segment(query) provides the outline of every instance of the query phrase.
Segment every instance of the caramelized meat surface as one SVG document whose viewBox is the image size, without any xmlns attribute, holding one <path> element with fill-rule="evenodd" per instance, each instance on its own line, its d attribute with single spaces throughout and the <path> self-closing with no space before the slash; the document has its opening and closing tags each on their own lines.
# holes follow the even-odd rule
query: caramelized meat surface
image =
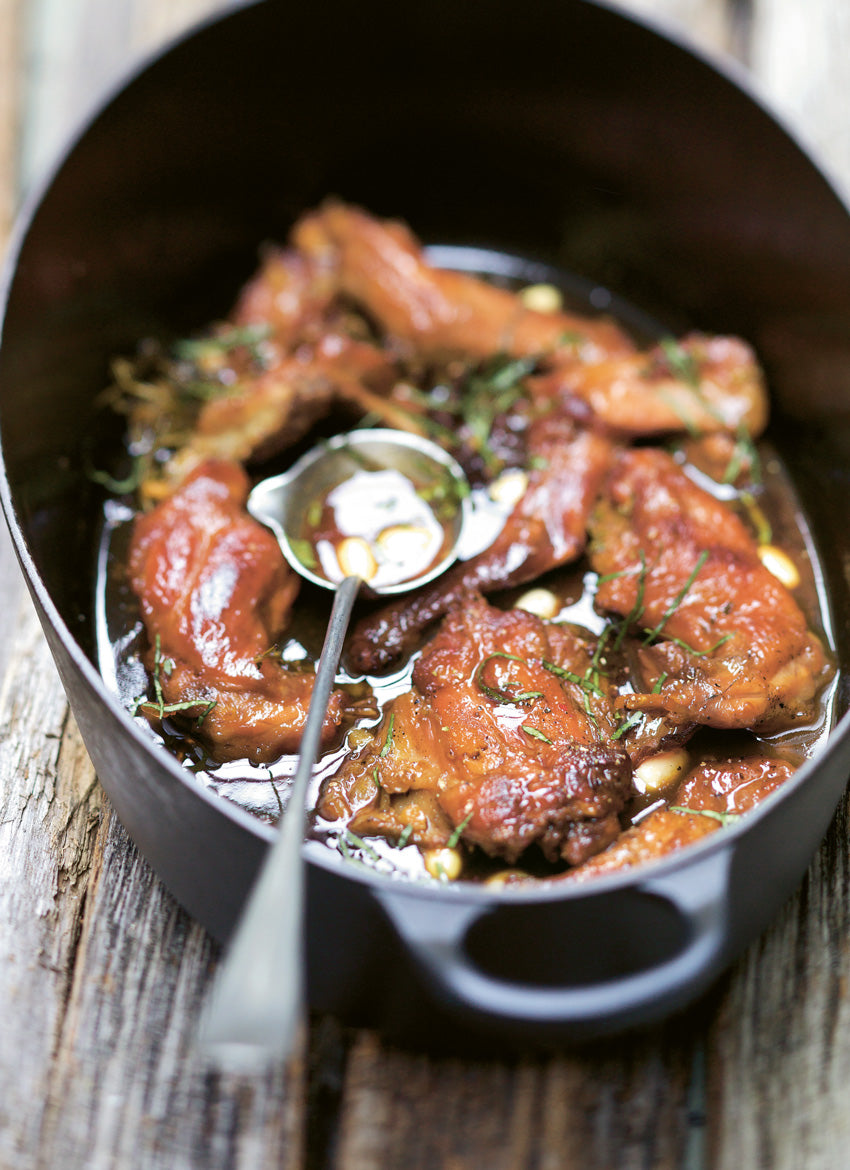
<svg viewBox="0 0 850 1170">
<path fill-rule="evenodd" d="M 472 589 L 486 593 L 527 583 L 554 568 L 574 560 L 584 549 L 588 517 L 612 455 L 612 446 L 604 436 L 579 428 L 565 416 L 546 417 L 531 426 L 529 446 L 534 454 L 527 487 L 492 544 L 481 553 L 452 567 L 442 578 L 413 595 L 388 606 L 358 624 L 350 640 L 346 658 L 354 670 L 376 674 L 416 647 L 423 630 L 460 601 L 466 591 Z"/>
<path fill-rule="evenodd" d="M 793 774 L 794 767 L 788 760 L 768 755 L 754 754 L 745 758 L 726 757 L 712 758 L 703 761 L 687 775 L 678 788 L 671 802 L 675 806 L 721 814 L 734 817 L 754 807 L 774 791 Z"/>
<path fill-rule="evenodd" d="M 389 390 L 394 376 L 394 365 L 375 347 L 341 333 L 327 331 L 315 345 L 300 347 L 291 355 L 271 342 L 264 347 L 265 358 L 260 368 L 233 365 L 234 382 L 227 392 L 212 397 L 200 409 L 191 437 L 169 463 L 169 478 L 177 482 L 206 459 L 214 458 L 242 462 L 265 458 L 294 444 L 335 406 L 350 405 L 359 416 L 371 407 L 372 395 Z"/>
<path fill-rule="evenodd" d="M 564 875 L 565 880 L 583 881 L 599 875 L 629 869 L 663 857 L 703 838 L 754 806 L 787 780 L 794 770 L 790 763 L 775 757 L 755 755 L 744 759 L 734 758 L 702 761 L 680 784 L 667 807 L 657 809 L 622 834 L 613 845 Z"/>
<path fill-rule="evenodd" d="M 811 705 L 829 670 L 824 650 L 789 591 L 760 562 L 755 541 L 734 511 L 698 487 L 664 451 L 649 448 L 625 450 L 619 455 L 592 519 L 591 563 L 601 577 L 596 602 L 600 610 L 621 616 L 641 640 L 637 652 L 643 688 L 623 701 L 628 709 L 659 713 L 676 722 L 694 722 L 714 727 L 777 729 L 811 717 Z"/>
<path fill-rule="evenodd" d="M 340 288 L 356 303 L 363 307 L 402 352 L 431 360 L 442 360 L 454 356 L 485 358 L 502 352 L 518 356 L 554 354 L 564 349 L 574 351 L 578 339 L 584 358 L 632 352 L 634 346 L 625 333 L 612 322 L 563 312 L 545 313 L 526 308 L 516 294 L 464 273 L 437 269 L 428 264 L 414 235 L 400 222 L 378 220 L 359 209 L 339 203 L 329 203 L 297 225 L 293 235 L 295 244 L 316 261 L 336 270 Z"/>
<path fill-rule="evenodd" d="M 387 394 L 398 374 L 394 358 L 367 340 L 367 326 L 357 315 L 343 310 L 337 303 L 338 283 L 334 269 L 323 261 L 290 248 L 270 250 L 257 274 L 243 289 L 229 320 L 222 323 L 212 336 L 213 346 L 198 343 L 197 375 L 212 377 L 190 437 L 169 465 L 170 480 L 177 481 L 208 457 L 244 461 L 264 458 L 292 445 L 335 406 L 349 403 L 358 414 L 370 409 L 374 397 Z M 230 338 L 243 344 L 228 344 Z"/>
<path fill-rule="evenodd" d="M 611 842 L 620 831 L 618 816 L 630 791 L 630 768 L 625 753 L 613 740 L 614 719 L 610 696 L 602 686 L 588 684 L 594 644 L 568 628 L 548 625 L 525 611 L 498 611 L 471 593 L 447 616 L 413 668 L 412 689 L 392 702 L 370 745 L 346 759 L 340 772 L 326 785 L 319 811 L 326 819 L 349 819 L 353 830 L 398 839 L 405 831 L 415 843 L 431 848 L 457 838 L 512 861 L 536 841 L 547 858 L 576 864 Z"/>
<path fill-rule="evenodd" d="M 135 520 L 129 557 L 129 577 L 138 599 L 150 646 L 147 662 L 162 696 L 143 705 L 142 710 L 154 719 L 167 716 L 190 727 L 216 760 L 246 757 L 257 763 L 297 750 L 312 689 L 314 674 L 289 670 L 268 654 L 284 627 L 300 583 L 286 563 L 272 534 L 243 511 L 249 482 L 238 464 L 209 461 L 195 470 L 172 496 Z M 343 694 L 333 692 L 325 721 L 325 741 L 332 739 L 343 717 Z"/>
<path fill-rule="evenodd" d="M 545 397 L 577 397 L 588 405 L 596 419 L 616 435 L 631 438 L 677 432 L 685 429 L 693 435 L 719 432 L 761 434 L 767 422 L 768 406 L 763 376 L 750 347 L 737 338 L 695 335 L 654 347 L 649 352 L 608 356 L 595 362 L 559 360 L 552 371 L 537 379 L 536 393 Z"/>
</svg>

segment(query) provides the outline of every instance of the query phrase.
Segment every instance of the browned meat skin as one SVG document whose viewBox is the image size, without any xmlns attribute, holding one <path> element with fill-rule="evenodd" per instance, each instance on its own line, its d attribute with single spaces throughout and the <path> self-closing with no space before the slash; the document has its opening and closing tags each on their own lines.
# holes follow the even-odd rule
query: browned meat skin
<svg viewBox="0 0 850 1170">
<path fill-rule="evenodd" d="M 679 342 L 656 346 L 647 353 L 616 355 L 594 362 L 561 359 L 554 362 L 554 369 L 528 381 L 534 394 L 544 399 L 577 397 L 590 407 L 597 420 L 624 439 L 688 430 L 691 434 L 743 430 L 753 437 L 761 433 L 767 424 L 768 406 L 763 376 L 750 347 L 735 337 L 691 335 Z"/>
<path fill-rule="evenodd" d="M 249 482 L 239 465 L 210 461 L 195 470 L 172 496 L 135 520 L 128 569 L 151 646 L 146 665 L 153 671 L 156 640 L 162 661 L 158 674 L 164 704 L 192 703 L 197 705 L 173 718 L 185 721 L 217 760 L 245 757 L 263 763 L 297 750 L 313 685 L 313 674 L 287 670 L 266 654 L 284 627 L 300 581 L 286 563 L 272 534 L 243 511 Z M 343 720 L 344 695 L 334 691 L 327 712 L 323 736 L 328 743 Z M 143 712 L 155 718 L 159 708 L 149 704 Z"/>
<path fill-rule="evenodd" d="M 812 700 L 830 672 L 823 649 L 788 590 L 760 563 L 755 542 L 741 520 L 726 506 L 695 485 L 667 453 L 650 448 L 625 451 L 619 454 L 591 522 L 591 563 L 601 577 L 596 599 L 598 609 L 628 618 L 635 633 L 654 631 L 657 641 L 646 635 L 638 654 L 645 693 L 624 697 L 625 708 L 663 714 L 673 722 L 696 722 L 719 728 L 780 728 L 810 717 Z"/>
<path fill-rule="evenodd" d="M 240 462 L 265 458 L 295 443 L 336 405 L 350 403 L 358 413 L 363 413 L 362 394 L 388 391 L 395 375 L 394 368 L 375 346 L 329 331 L 312 347 L 301 347 L 290 356 L 270 346 L 274 355 L 265 369 L 257 373 L 242 373 L 231 391 L 211 399 L 201 408 L 191 439 L 170 462 L 170 477 L 177 480 L 206 459 L 217 458 Z"/>
<path fill-rule="evenodd" d="M 269 330 L 275 341 L 285 350 L 305 341 L 315 341 L 321 336 L 337 290 L 336 274 L 332 265 L 323 263 L 319 257 L 306 255 L 293 248 L 271 248 L 266 251 L 259 270 L 243 288 L 231 314 L 231 321 L 236 327 L 257 326 Z"/>
<path fill-rule="evenodd" d="M 228 355 L 227 368 L 216 371 L 223 389 L 202 405 L 189 442 L 169 461 L 169 480 L 174 484 L 208 457 L 243 462 L 267 457 L 295 443 L 336 405 L 349 405 L 360 415 L 386 396 L 399 374 L 395 359 L 366 339 L 366 324 L 337 305 L 338 283 L 334 267 L 291 248 L 270 250 L 260 269 L 243 290 L 229 320 L 220 325 L 217 333 L 255 328 L 262 339 L 256 348 L 262 358 L 242 345 Z"/>
<path fill-rule="evenodd" d="M 778 757 L 755 754 L 744 758 L 726 757 L 704 760 L 682 781 L 670 803 L 676 806 L 736 815 L 750 810 L 787 780 L 795 770 L 793 763 Z"/>
<path fill-rule="evenodd" d="M 589 675 L 594 644 L 567 628 L 547 624 L 525 611 L 498 611 L 471 593 L 447 617 L 414 666 L 412 690 L 393 701 L 369 746 L 347 759 L 339 772 L 326 786 L 318 809 L 324 818 L 349 820 L 353 831 L 398 838 L 409 824 L 412 841 L 426 847 L 446 844 L 452 829 L 465 841 L 511 861 L 536 841 L 549 859 L 577 863 L 611 842 L 620 831 L 618 815 L 629 793 L 631 769 L 624 751 L 609 739 L 615 725 L 610 696 L 604 688 L 592 689 L 555 672 L 560 670 L 582 679 Z"/>
<path fill-rule="evenodd" d="M 605 437 L 577 427 L 566 417 L 550 416 L 537 421 L 530 429 L 528 447 L 538 459 L 532 461 L 527 490 L 513 509 L 497 539 L 482 553 L 456 565 L 435 583 L 378 611 L 358 624 L 351 637 L 345 657 L 352 670 L 377 674 L 415 647 L 424 629 L 454 606 L 469 588 L 486 593 L 527 583 L 547 571 L 575 559 L 584 548 L 587 518 L 612 455 L 612 446 Z"/>
<path fill-rule="evenodd" d="M 418 241 L 402 223 L 380 221 L 359 209 L 339 203 L 329 203 L 297 224 L 293 236 L 295 244 L 318 262 L 337 269 L 340 288 L 367 311 L 402 349 L 417 356 L 440 361 L 455 355 L 480 359 L 499 353 L 526 356 L 553 354 L 563 349 L 574 355 L 578 349 L 584 361 L 633 351 L 633 344 L 615 323 L 562 312 L 544 313 L 525 308 L 519 297 L 468 274 L 436 269 L 427 264 Z"/>
<path fill-rule="evenodd" d="M 737 815 L 753 807 L 788 779 L 795 769 L 787 761 L 774 757 L 755 755 L 742 759 L 731 758 L 703 761 L 681 783 L 670 802 L 673 809 L 693 809 L 692 814 L 662 808 L 654 811 L 636 825 L 622 834 L 612 846 L 556 879 L 582 881 L 604 874 L 633 868 L 671 853 L 721 828 L 722 819 L 704 815 L 705 812 Z"/>
<path fill-rule="evenodd" d="M 636 436 L 681 431 L 747 430 L 751 435 L 760 434 L 767 422 L 767 397 L 761 372 L 750 347 L 737 338 L 694 335 L 638 353 L 632 341 L 612 322 L 561 312 L 545 313 L 526 308 L 518 295 L 466 274 L 435 269 L 426 262 L 419 243 L 402 223 L 382 222 L 353 207 L 332 202 L 306 218 L 295 228 L 294 241 L 317 262 L 337 270 L 340 287 L 370 314 L 403 350 L 419 358 L 442 360 L 455 355 L 478 360 L 497 353 L 541 358 L 549 369 L 536 380 L 536 396 L 545 401 L 573 396 L 587 403 L 599 421 L 619 435 Z"/>
<path fill-rule="evenodd" d="M 584 881 L 604 874 L 628 870 L 666 855 L 693 843 L 721 827 L 719 822 L 697 814 L 682 814 L 663 808 L 654 811 L 638 824 L 622 833 L 613 845 L 576 868 L 565 872 L 554 880 L 565 881 Z"/>
</svg>

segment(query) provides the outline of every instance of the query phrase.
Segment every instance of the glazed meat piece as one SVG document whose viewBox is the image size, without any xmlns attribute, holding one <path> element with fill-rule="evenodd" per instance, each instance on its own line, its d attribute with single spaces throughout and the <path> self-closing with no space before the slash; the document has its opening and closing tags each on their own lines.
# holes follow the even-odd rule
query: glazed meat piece
<svg viewBox="0 0 850 1170">
<path fill-rule="evenodd" d="M 335 406 L 349 405 L 358 416 L 370 409 L 374 398 L 388 391 L 396 375 L 393 363 L 372 345 L 330 329 L 312 346 L 299 346 L 292 355 L 272 343 L 266 344 L 264 363 L 258 368 L 234 368 L 232 385 L 203 404 L 195 422 L 192 435 L 169 463 L 168 476 L 177 483 L 192 469 L 210 457 L 242 462 L 267 457 L 295 443 Z"/>
<path fill-rule="evenodd" d="M 399 373 L 395 357 L 375 344 L 368 323 L 349 307 L 339 304 L 334 273 L 314 259 L 291 248 L 270 250 L 256 276 L 246 285 L 231 315 L 200 336 L 178 342 L 166 353 L 156 346 L 143 347 L 136 363 L 116 362 L 115 383 L 104 397 L 129 418 L 132 444 L 150 455 L 150 470 L 142 485 L 141 496 L 146 502 L 164 498 L 196 467 L 209 458 L 245 462 L 267 458 L 294 444 L 335 407 L 355 420 L 383 405 Z M 161 454 L 166 449 L 174 452 L 163 468 Z"/>
<path fill-rule="evenodd" d="M 295 228 L 294 240 L 306 255 L 336 272 L 341 289 L 370 314 L 403 354 L 440 362 L 454 355 L 476 360 L 500 353 L 541 359 L 546 369 L 537 381 L 536 398 L 544 400 L 573 396 L 587 403 L 598 420 L 617 434 L 634 436 L 684 430 L 706 432 L 744 428 L 753 436 L 762 432 L 767 420 L 767 398 L 761 373 L 750 348 L 738 338 L 691 336 L 679 343 L 670 339 L 644 353 L 612 322 L 560 311 L 543 312 L 526 307 L 519 295 L 467 274 L 437 269 L 428 264 L 415 237 L 399 222 L 382 222 L 353 207 L 333 202 L 306 218 Z"/>
<path fill-rule="evenodd" d="M 751 348 L 738 338 L 692 334 L 679 342 L 668 340 L 643 353 L 619 355 L 594 362 L 564 360 L 529 383 L 537 396 L 547 399 L 576 397 L 588 405 L 598 421 L 618 436 L 632 438 L 687 430 L 692 435 L 727 431 L 758 436 L 767 424 L 768 406 L 763 376 Z"/>
<path fill-rule="evenodd" d="M 269 250 L 258 274 L 245 287 L 230 318 L 194 346 L 203 358 L 189 373 L 184 392 L 204 398 L 188 436 L 167 466 L 166 485 L 174 485 L 207 457 L 245 461 L 265 458 L 293 444 L 336 406 L 356 417 L 372 412 L 388 425 L 430 433 L 405 398 L 409 378 L 440 377 L 441 363 L 485 361 L 499 355 L 533 361 L 536 370 L 524 387 L 535 416 L 551 411 L 588 418 L 618 437 L 681 431 L 746 430 L 756 435 L 765 425 L 767 408 L 761 376 L 750 349 L 737 339 L 694 336 L 641 353 L 615 324 L 568 313 L 529 310 L 518 295 L 466 274 L 439 270 L 428 265 L 416 240 L 402 225 L 378 221 L 355 208 L 334 202 L 302 219 L 293 230 L 291 247 Z"/>
<path fill-rule="evenodd" d="M 578 351 L 583 361 L 633 351 L 633 344 L 615 323 L 562 312 L 546 313 L 526 308 L 515 294 L 468 274 L 437 269 L 427 264 L 420 245 L 405 225 L 394 221 L 380 221 L 357 208 L 332 201 L 297 224 L 292 238 L 302 252 L 325 266 L 336 270 L 340 288 L 372 317 L 402 352 L 438 362 L 454 355 L 482 359 L 502 352 L 518 356 L 554 354 L 563 350 L 573 358 Z"/>
<path fill-rule="evenodd" d="M 323 263 L 319 255 L 308 255 L 294 248 L 271 248 L 266 250 L 258 271 L 243 288 L 231 314 L 232 324 L 239 329 L 256 328 L 272 338 L 283 350 L 291 350 L 298 344 L 316 342 L 323 333 L 337 293 L 336 273 L 331 265 Z"/>
<path fill-rule="evenodd" d="M 612 446 L 605 437 L 578 427 L 567 417 L 552 415 L 537 421 L 530 429 L 528 447 L 533 456 L 525 492 L 510 513 L 500 534 L 485 551 L 453 567 L 433 584 L 382 609 L 359 623 L 351 637 L 346 659 L 354 671 L 378 673 L 415 647 L 424 629 L 454 606 L 470 588 L 486 593 L 527 583 L 549 570 L 574 560 L 584 549 L 588 516 L 612 456 Z"/>
<path fill-rule="evenodd" d="M 313 686 L 313 674 L 287 669 L 268 653 L 285 625 L 300 582 L 286 563 L 274 537 L 243 510 L 249 486 L 244 470 L 232 463 L 209 462 L 196 469 L 172 496 L 135 520 L 129 557 L 129 580 L 137 597 L 150 645 L 146 664 L 154 677 L 155 697 L 140 707 L 152 719 L 168 716 L 188 727 L 217 760 L 248 757 L 252 762 L 267 762 L 297 750 Z M 344 694 L 333 692 L 324 725 L 325 743 L 332 739 L 344 716 Z"/>
<path fill-rule="evenodd" d="M 206 458 L 222 458 L 239 461 L 264 458 L 293 444 L 336 405 L 350 405 L 358 415 L 366 412 L 389 391 L 399 373 L 394 359 L 371 342 L 365 321 L 337 303 L 338 282 L 333 267 L 290 248 L 270 250 L 256 276 L 245 286 L 229 320 L 218 327 L 205 354 L 203 338 L 194 347 L 202 355 L 198 374 L 213 375 L 212 388 L 199 412 L 190 438 L 170 463 L 170 478 L 177 481 Z M 217 363 L 215 341 L 230 338 L 256 338 L 251 344 L 220 348 Z"/>
<path fill-rule="evenodd" d="M 794 765 L 784 758 L 755 753 L 744 758 L 721 756 L 704 760 L 686 776 L 677 789 L 670 803 L 675 806 L 711 812 L 734 817 L 753 808 L 774 791 L 794 773 Z"/>
<path fill-rule="evenodd" d="M 600 611 L 618 615 L 640 641 L 638 651 L 642 692 L 623 697 L 626 709 L 658 713 L 675 722 L 695 722 L 718 728 L 780 729 L 810 717 L 813 698 L 830 672 L 824 650 L 789 591 L 761 563 L 754 538 L 733 511 L 694 484 L 665 451 L 647 448 L 620 452 L 591 521 L 591 564 L 601 577 L 595 602 Z"/>
<path fill-rule="evenodd" d="M 790 762 L 774 757 L 754 755 L 746 758 L 726 758 L 702 761 L 680 784 L 666 808 L 656 809 L 637 824 L 623 833 L 613 845 L 564 875 L 562 879 L 583 881 L 602 874 L 633 868 L 669 854 L 704 837 L 753 807 L 788 779 L 794 769 Z"/>
<path fill-rule="evenodd" d="M 596 676 L 593 660 L 594 642 L 567 627 L 548 625 L 526 611 L 500 611 L 470 593 L 451 611 L 414 666 L 411 690 L 394 700 L 370 744 L 347 758 L 339 773 L 326 784 L 318 810 L 328 820 L 346 820 L 354 832 L 408 838 L 423 847 L 443 846 L 454 836 L 512 862 L 535 841 L 547 858 L 576 864 L 609 844 L 620 831 L 618 816 L 629 793 L 631 769 L 624 751 L 614 740 L 615 718 L 605 680 Z"/>
<path fill-rule="evenodd" d="M 720 822 L 698 814 L 684 814 L 660 807 L 642 821 L 622 833 L 613 845 L 576 868 L 567 871 L 556 880 L 583 881 L 605 874 L 631 869 L 658 859 L 695 842 L 720 828 Z"/>
</svg>

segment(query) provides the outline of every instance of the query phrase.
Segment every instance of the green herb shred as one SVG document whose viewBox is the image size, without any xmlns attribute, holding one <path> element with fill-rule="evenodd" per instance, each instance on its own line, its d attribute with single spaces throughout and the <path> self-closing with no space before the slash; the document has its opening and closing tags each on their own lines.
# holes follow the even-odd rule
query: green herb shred
<svg viewBox="0 0 850 1170">
<path fill-rule="evenodd" d="M 621 738 L 627 731 L 638 724 L 643 719 L 643 712 L 635 711 L 611 733 L 611 738 L 614 740 Z"/>
<path fill-rule="evenodd" d="M 448 839 L 447 844 L 448 848 L 455 848 L 458 844 L 462 835 L 472 818 L 474 812 L 470 811 L 467 815 L 453 830 Z"/>
<path fill-rule="evenodd" d="M 148 709 L 155 713 L 156 717 L 161 720 L 172 714 L 200 710 L 195 724 L 198 729 L 217 704 L 217 700 L 193 699 L 172 703 L 165 703 L 162 687 L 161 675 L 170 675 L 174 668 L 173 659 L 162 657 L 160 637 L 158 633 L 155 637 L 154 651 L 153 684 L 155 697 L 152 701 L 145 696 L 140 696 L 134 699 L 130 707 L 130 714 L 136 716 L 140 711 Z"/>
<path fill-rule="evenodd" d="M 671 372 L 692 389 L 700 389 L 700 373 L 698 365 L 693 356 L 673 337 L 663 337 L 659 343 Z"/>
<path fill-rule="evenodd" d="M 394 712 L 389 717 L 386 737 L 385 742 L 380 752 L 380 758 L 385 758 L 393 748 L 394 738 Z"/>
<path fill-rule="evenodd" d="M 654 629 L 646 634 L 643 644 L 647 645 L 657 637 L 668 620 L 676 611 L 693 585 L 698 575 L 709 556 L 708 550 L 704 549 L 701 553 L 685 584 L 670 604 L 659 622 Z"/>
<path fill-rule="evenodd" d="M 483 673 L 488 664 L 495 659 L 502 659 L 519 662 L 528 665 L 527 661 L 518 656 L 503 652 L 493 652 L 480 663 L 474 675 L 474 681 L 477 687 L 488 697 L 500 703 L 522 704 L 544 696 L 542 691 L 526 691 L 512 695 L 500 688 L 491 687 L 483 681 Z"/>
<path fill-rule="evenodd" d="M 538 729 L 530 725 L 523 724 L 520 729 L 530 737 L 550 745 L 554 742 Z"/>
</svg>

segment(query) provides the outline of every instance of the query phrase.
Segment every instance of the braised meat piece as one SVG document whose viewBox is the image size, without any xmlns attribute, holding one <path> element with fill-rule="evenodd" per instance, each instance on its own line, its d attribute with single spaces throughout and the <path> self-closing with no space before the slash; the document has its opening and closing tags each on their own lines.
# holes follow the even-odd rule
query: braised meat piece
<svg viewBox="0 0 850 1170">
<path fill-rule="evenodd" d="M 176 483 L 194 467 L 211 458 L 244 462 L 267 457 L 295 443 L 336 406 L 349 405 L 358 417 L 370 409 L 374 398 L 388 391 L 395 377 L 395 367 L 385 354 L 369 343 L 329 329 L 314 344 L 299 346 L 292 355 L 272 341 L 265 344 L 263 361 L 257 368 L 244 363 L 231 363 L 232 384 L 206 401 L 197 415 L 191 436 L 170 461 L 167 476 Z"/>
<path fill-rule="evenodd" d="M 139 603 L 150 646 L 146 664 L 154 677 L 155 697 L 142 705 L 141 710 L 155 721 L 166 716 L 189 728 L 218 761 L 246 757 L 255 762 L 267 762 L 298 748 L 313 685 L 313 674 L 289 669 L 269 654 L 285 625 L 300 582 L 286 563 L 274 536 L 243 510 L 249 487 L 247 476 L 237 464 L 209 461 L 195 470 L 172 496 L 135 520 L 129 557 L 129 579 Z M 339 691 L 332 693 L 324 726 L 325 743 L 332 739 L 343 718 L 345 696 Z"/>
<path fill-rule="evenodd" d="M 587 403 L 598 420 L 619 435 L 635 436 L 687 430 L 705 432 L 746 429 L 752 436 L 761 433 L 767 421 L 767 398 L 762 376 L 750 347 L 736 338 L 693 335 L 679 343 L 671 339 L 642 353 L 613 322 L 561 311 L 545 312 L 526 307 L 519 295 L 467 274 L 437 269 L 429 265 L 416 238 L 401 223 L 380 221 L 353 207 L 331 202 L 302 220 L 292 235 L 297 246 L 317 263 L 336 271 L 341 289 L 376 320 L 396 348 L 407 356 L 441 362 L 454 355 L 477 360 L 501 353 L 541 359 L 546 369 L 536 381 L 535 397 L 544 401 L 573 396 Z"/>
<path fill-rule="evenodd" d="M 584 881 L 605 874 L 634 868 L 665 856 L 697 841 L 722 827 L 720 822 L 697 813 L 687 814 L 675 812 L 666 807 L 657 809 L 636 825 L 624 831 L 610 847 L 576 868 L 566 871 L 555 880 Z"/>
<path fill-rule="evenodd" d="M 736 513 L 697 486 L 664 451 L 647 448 L 620 452 L 592 518 L 591 564 L 601 577 L 595 603 L 602 612 L 619 615 L 640 641 L 637 655 L 641 675 L 639 693 L 622 698 L 626 709 L 664 715 L 668 722 L 694 722 L 718 728 L 779 729 L 811 717 L 812 700 L 830 672 L 826 655 L 790 592 L 762 565 L 754 539 Z"/>
<path fill-rule="evenodd" d="M 425 259 L 420 244 L 403 223 L 379 220 L 354 207 L 332 201 L 298 223 L 293 233 L 293 242 L 305 255 L 336 271 L 341 290 L 372 317 L 402 353 L 439 361 L 455 356 L 484 359 L 500 352 L 520 356 L 568 353 L 572 359 L 577 351 L 583 360 L 631 352 L 635 346 L 614 322 L 563 312 L 546 313 L 527 308 L 516 294 L 464 273 L 433 268 Z"/>
<path fill-rule="evenodd" d="M 667 855 L 704 837 L 753 807 L 788 779 L 795 769 L 787 760 L 755 754 L 745 758 L 724 758 L 702 761 L 681 783 L 666 807 L 657 809 L 622 834 L 614 844 L 576 868 L 566 872 L 561 879 L 583 881 L 602 874 L 632 868 Z"/>
<path fill-rule="evenodd" d="M 469 588 L 486 593 L 527 583 L 551 569 L 574 560 L 584 549 L 588 516 L 612 456 L 612 446 L 606 438 L 578 427 L 567 417 L 551 415 L 535 422 L 530 428 L 528 446 L 532 456 L 527 487 L 492 544 L 481 553 L 456 565 L 431 585 L 378 611 L 357 625 L 348 646 L 347 660 L 353 670 L 373 674 L 385 669 L 416 646 L 425 628 L 457 604 Z"/>
<path fill-rule="evenodd" d="M 335 269 L 315 254 L 309 255 L 292 247 L 267 249 L 257 272 L 243 288 L 231 313 L 232 324 L 239 329 L 256 328 L 274 339 L 282 349 L 292 350 L 297 344 L 315 342 L 323 333 L 337 293 L 337 283 Z"/>
<path fill-rule="evenodd" d="M 671 801 L 674 806 L 720 814 L 724 817 L 734 817 L 753 808 L 788 779 L 795 769 L 791 761 L 778 757 L 755 753 L 743 758 L 721 756 L 705 759 L 684 778 Z"/>
<path fill-rule="evenodd" d="M 626 755 L 614 739 L 615 719 L 606 681 L 596 675 L 593 662 L 594 642 L 571 628 L 549 625 L 523 610 L 502 611 L 488 605 L 480 595 L 467 594 L 447 616 L 413 668 L 412 689 L 391 702 L 371 743 L 347 758 L 339 772 L 326 784 L 318 810 L 328 820 L 346 820 L 355 833 L 382 834 L 396 840 L 404 834 L 422 847 L 445 845 L 453 836 L 511 861 L 536 841 L 547 858 L 576 864 L 609 844 L 620 832 L 618 816 L 629 794 L 631 770 Z"/>
<path fill-rule="evenodd" d="M 768 404 L 763 375 L 750 347 L 738 338 L 693 334 L 679 341 L 668 340 L 645 352 L 607 357 L 598 361 L 570 361 L 562 357 L 552 369 L 529 381 L 535 396 L 547 400 L 575 397 L 588 404 L 598 422 L 620 437 L 633 438 L 687 430 L 689 434 L 742 433 L 757 437 L 767 424 Z"/>
<path fill-rule="evenodd" d="M 361 415 L 389 391 L 399 372 L 393 357 L 372 344 L 364 320 L 338 304 L 338 283 L 335 269 L 320 258 L 289 248 L 269 250 L 256 276 L 245 286 L 229 319 L 218 326 L 207 341 L 199 339 L 193 346 L 199 378 L 209 378 L 209 387 L 189 438 L 169 464 L 169 478 L 175 482 L 208 457 L 241 461 L 264 458 L 293 444 L 336 405 L 348 403 Z"/>
</svg>

